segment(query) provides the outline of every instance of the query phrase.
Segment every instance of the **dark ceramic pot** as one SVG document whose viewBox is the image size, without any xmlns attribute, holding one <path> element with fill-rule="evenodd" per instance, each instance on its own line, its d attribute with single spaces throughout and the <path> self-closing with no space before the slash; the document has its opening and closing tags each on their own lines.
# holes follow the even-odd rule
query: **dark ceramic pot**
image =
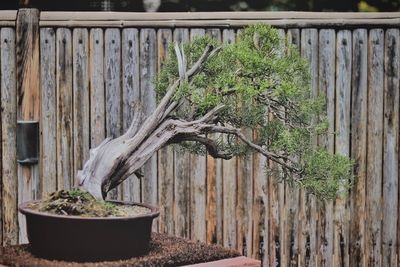
<svg viewBox="0 0 400 267">
<path fill-rule="evenodd" d="M 145 254 L 148 251 L 153 219 L 159 215 L 159 210 L 155 207 L 143 204 L 111 201 L 120 204 L 131 205 L 133 204 L 149 208 L 151 212 L 142 216 L 109 218 L 105 217 L 84 217 L 55 215 L 34 211 L 28 208 L 30 202 L 26 202 L 19 205 L 19 211 L 26 216 L 27 233 L 30 244 L 31 252 L 35 255 L 42 258 L 60 260 L 84 262 L 97 261 L 116 260 L 125 259 Z"/>
</svg>

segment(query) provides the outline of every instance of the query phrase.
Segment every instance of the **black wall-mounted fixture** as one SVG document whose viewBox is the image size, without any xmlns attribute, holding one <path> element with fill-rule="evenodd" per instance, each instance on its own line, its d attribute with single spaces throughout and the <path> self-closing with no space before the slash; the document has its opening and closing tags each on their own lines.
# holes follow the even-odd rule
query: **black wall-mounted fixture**
<svg viewBox="0 0 400 267">
<path fill-rule="evenodd" d="M 17 121 L 17 160 L 20 164 L 25 165 L 32 165 L 38 163 L 39 153 L 39 121 Z"/>
</svg>

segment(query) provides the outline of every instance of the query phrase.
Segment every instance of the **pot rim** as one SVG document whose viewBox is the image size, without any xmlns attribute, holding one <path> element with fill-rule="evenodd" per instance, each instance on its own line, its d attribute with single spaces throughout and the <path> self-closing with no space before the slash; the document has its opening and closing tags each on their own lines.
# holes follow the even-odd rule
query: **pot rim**
<svg viewBox="0 0 400 267">
<path fill-rule="evenodd" d="M 52 214 L 45 212 L 36 211 L 29 208 L 27 204 L 36 203 L 41 200 L 32 200 L 28 201 L 19 204 L 18 209 L 22 214 L 27 215 L 27 214 L 45 217 L 50 217 L 63 219 L 80 220 L 91 220 L 100 221 L 115 220 L 122 221 L 134 219 L 145 218 L 155 218 L 159 216 L 160 212 L 158 207 L 147 204 L 134 202 L 123 201 L 107 200 L 109 202 L 126 205 L 135 205 L 147 208 L 151 210 L 149 213 L 144 214 L 135 216 L 115 217 L 87 217 L 72 215 L 62 215 Z"/>
</svg>

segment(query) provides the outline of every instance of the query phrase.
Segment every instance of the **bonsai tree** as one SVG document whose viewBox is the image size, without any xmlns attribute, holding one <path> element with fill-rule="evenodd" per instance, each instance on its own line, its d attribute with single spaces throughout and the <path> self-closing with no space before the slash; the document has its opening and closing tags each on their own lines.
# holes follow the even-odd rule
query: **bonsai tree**
<svg viewBox="0 0 400 267">
<path fill-rule="evenodd" d="M 315 147 L 312 143 L 312 136 L 324 134 L 329 134 L 323 116 L 325 108 L 324 97 L 311 98 L 310 83 L 310 74 L 306 61 L 300 57 L 297 49 L 281 38 L 277 31 L 267 25 L 254 25 L 243 30 L 239 35 L 236 44 L 221 45 L 207 37 L 197 39 L 190 43 L 181 45 L 176 44 L 170 47 L 169 56 L 155 83 L 158 97 L 158 105 L 152 114 L 140 123 L 141 105 L 135 106 L 133 123 L 123 136 L 113 139 L 107 138 L 97 147 L 90 151 L 90 157 L 78 175 L 79 187 L 99 199 L 104 199 L 109 191 L 134 174 L 139 177 L 143 176 L 140 169 L 152 155 L 165 146 L 178 144 L 194 153 L 203 154 L 207 153 L 214 158 L 230 159 L 235 156 L 244 156 L 252 152 L 260 153 L 272 162 L 265 172 L 277 171 L 283 179 L 323 198 L 332 198 L 350 186 L 352 179 L 352 163 L 347 157 L 331 154 L 322 148 Z M 243 133 L 243 129 L 252 129 L 254 138 L 250 138 Z"/>
</svg>

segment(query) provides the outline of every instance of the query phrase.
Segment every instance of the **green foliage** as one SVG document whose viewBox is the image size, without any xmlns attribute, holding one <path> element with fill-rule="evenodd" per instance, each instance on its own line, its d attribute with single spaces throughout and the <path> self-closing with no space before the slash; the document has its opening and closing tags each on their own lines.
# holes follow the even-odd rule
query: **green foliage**
<svg viewBox="0 0 400 267">
<path fill-rule="evenodd" d="M 349 160 L 346 156 L 335 154 L 333 155 L 322 149 L 317 149 L 315 150 L 311 150 L 304 154 L 302 159 L 303 163 L 304 178 L 299 181 L 300 186 L 303 187 L 310 192 L 322 198 L 329 199 L 335 198 L 338 194 L 344 197 L 353 184 L 353 177 L 352 173 L 353 162 Z"/>
<path fill-rule="evenodd" d="M 341 192 L 347 190 L 352 183 L 351 161 L 347 157 L 331 154 L 320 148 L 316 149 L 311 140 L 314 136 L 332 134 L 327 132 L 328 126 L 325 120 L 325 96 L 312 96 L 310 86 L 310 74 L 307 62 L 299 55 L 298 48 L 288 43 L 277 30 L 265 25 L 258 24 L 250 26 L 241 31 L 234 44 L 225 44 L 220 52 L 214 57 L 207 61 L 203 69 L 191 81 L 183 82 L 174 96 L 175 100 L 184 102 L 174 115 L 184 120 L 196 120 L 222 102 L 225 106 L 218 116 L 218 124 L 250 129 L 253 133 L 253 143 L 266 148 L 271 152 L 282 156 L 287 159 L 296 159 L 295 167 L 301 170 L 301 177 L 296 178 L 295 174 L 286 175 L 285 179 L 323 198 L 333 198 Z M 156 88 L 159 99 L 166 93 L 166 88 L 179 77 L 175 49 L 171 47 L 166 61 L 156 81 Z M 239 156 L 244 156 L 253 151 L 235 136 L 228 134 L 219 135 L 216 143 L 220 149 Z M 197 61 L 208 44 L 219 45 L 207 36 L 183 45 L 189 68 Z M 201 145 L 184 142 L 183 147 L 197 154 L 205 153 L 205 149 Z M 281 168 L 273 164 L 275 171 Z M 291 172 L 286 168 L 285 173 Z"/>
</svg>

